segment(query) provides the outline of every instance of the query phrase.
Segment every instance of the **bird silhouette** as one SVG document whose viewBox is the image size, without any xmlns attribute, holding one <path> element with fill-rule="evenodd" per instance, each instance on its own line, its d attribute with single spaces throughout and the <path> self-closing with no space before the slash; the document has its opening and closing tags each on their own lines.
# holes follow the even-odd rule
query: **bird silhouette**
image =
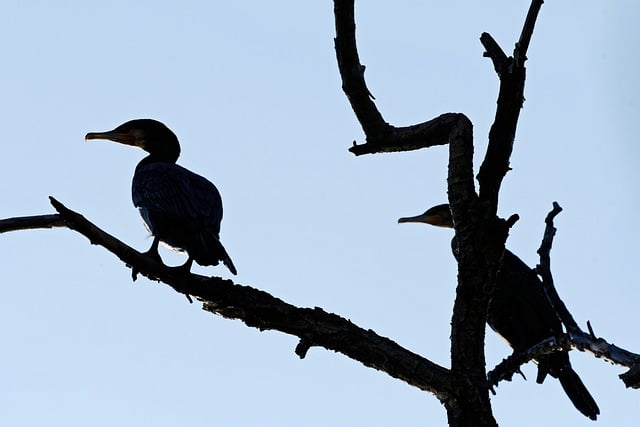
<svg viewBox="0 0 640 427">
<path fill-rule="evenodd" d="M 516 352 L 524 351 L 545 339 L 563 334 L 562 324 L 549 300 L 536 273 L 510 251 L 505 249 L 501 266 L 496 277 L 494 289 L 488 305 L 487 322 L 492 329 L 506 340 Z M 538 369 L 537 383 L 542 383 L 547 374 L 558 379 L 565 392 L 575 407 L 588 418 L 595 420 L 600 411 L 595 401 L 578 375 L 571 366 L 568 351 L 561 351 L 537 357 Z M 453 228 L 453 221 L 448 203 L 435 206 L 419 216 L 400 218 L 398 223 L 424 223 L 440 227 Z"/>
<path fill-rule="evenodd" d="M 157 245 L 162 242 L 179 251 L 185 251 L 189 256 L 182 268 L 189 271 L 194 261 L 202 266 L 217 265 L 221 262 L 235 275 L 237 271 L 231 259 L 219 239 L 220 227 L 223 214 L 223 208 L 221 196 L 215 185 L 205 178 L 192 172 L 176 163 L 180 153 L 180 147 L 177 136 L 161 122 L 150 119 L 135 119 L 127 122 L 110 131 L 86 133 L 85 140 L 103 139 L 141 148 L 149 153 L 136 167 L 132 183 L 132 198 L 154 240 L 147 254 L 161 261 Z"/>
</svg>

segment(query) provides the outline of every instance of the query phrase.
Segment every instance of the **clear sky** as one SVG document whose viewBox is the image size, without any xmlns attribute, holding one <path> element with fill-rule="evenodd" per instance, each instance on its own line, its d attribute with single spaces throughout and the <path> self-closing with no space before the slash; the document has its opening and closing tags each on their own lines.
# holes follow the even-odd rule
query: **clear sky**
<svg viewBox="0 0 640 427">
<path fill-rule="evenodd" d="M 332 1 L 220 2 L 216 1 L 3 2 L 0 6 L 2 159 L 0 217 L 52 213 L 47 198 L 50 194 L 134 247 L 145 251 L 151 242 L 130 199 L 130 176 L 144 152 L 104 141 L 84 143 L 85 132 L 108 130 L 129 119 L 148 117 L 161 120 L 176 132 L 182 143 L 181 164 L 217 183 L 226 205 L 221 238 L 239 270 L 237 282 L 260 288 L 299 306 L 319 306 L 343 316 L 447 367 L 456 265 L 449 249 L 450 231 L 417 225 L 398 225 L 395 220 L 446 201 L 447 149 L 442 147 L 409 153 L 355 157 L 346 149 L 364 137 L 341 89 L 333 48 Z M 434 397 L 333 352 L 313 348 L 302 362 L 294 353 L 296 339 L 276 332 L 261 332 L 202 311 L 166 287 L 143 279 L 132 284 L 129 270 L 112 255 L 67 229 L 11 233 L 0 236 L 0 332 L 3 342 L 0 360 L 0 424 L 7 426 L 417 426 L 446 424 L 446 413 Z M 632 351 L 640 351 L 637 327 L 640 292 L 637 281 L 639 187 L 637 122 L 640 112 L 638 1 L 545 1 L 530 48 L 526 97 L 509 172 L 501 194 L 500 214 L 520 214 L 507 246 L 533 266 L 546 214 L 556 200 L 566 209 L 556 220 L 558 231 L 552 254 L 552 268 L 561 295 L 580 324 L 591 321 L 597 334 Z M 477 39 L 488 30 L 508 52 L 517 39 L 529 1 L 454 1 L 361 1 L 356 5 L 359 48 L 369 87 L 386 119 L 397 126 L 422 122 L 444 112 L 464 112 L 474 123 L 477 166 L 483 155 L 497 97 L 498 80 Z M 594 425 L 575 410 L 555 380 L 536 385 L 534 365 L 523 367 L 528 379 L 501 384 L 492 400 L 497 420 L 504 426 Z M 638 391 L 626 390 L 616 376 L 625 370 L 573 351 L 572 362 L 601 407 L 599 426 L 637 426 Z M 487 359 L 492 367 L 511 351 L 488 330 Z M 164 251 L 167 263 L 180 264 L 185 258 Z M 196 270 L 228 276 L 223 267 Z"/>
</svg>

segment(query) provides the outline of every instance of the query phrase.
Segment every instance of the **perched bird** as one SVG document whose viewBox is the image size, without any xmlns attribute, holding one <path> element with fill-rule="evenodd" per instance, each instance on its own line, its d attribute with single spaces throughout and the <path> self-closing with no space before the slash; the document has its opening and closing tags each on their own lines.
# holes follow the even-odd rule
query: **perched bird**
<svg viewBox="0 0 640 427">
<path fill-rule="evenodd" d="M 505 339 L 516 352 L 523 351 L 546 339 L 563 333 L 562 325 L 545 293 L 540 280 L 534 271 L 510 251 L 505 249 L 500 270 L 497 275 L 494 290 L 488 305 L 487 322 L 493 330 Z M 542 383 L 548 373 L 559 380 L 565 392 L 576 408 L 590 419 L 595 420 L 600 412 L 595 401 L 571 365 L 568 352 L 564 351 L 537 357 L 538 369 L 537 383 Z M 448 203 L 434 207 L 415 217 L 399 218 L 398 223 L 412 222 L 423 223 L 442 227 L 453 228 L 453 222 Z"/>
<path fill-rule="evenodd" d="M 180 146 L 176 135 L 161 122 L 150 119 L 139 119 L 129 121 L 110 131 L 87 133 L 85 140 L 104 139 L 141 148 L 150 154 L 136 165 L 132 183 L 132 198 L 154 240 L 147 254 L 159 260 L 158 245 L 160 241 L 179 251 L 187 251 L 188 261 L 181 267 L 189 271 L 194 260 L 201 265 L 218 265 L 221 260 L 233 275 L 238 273 L 232 261 L 219 239 L 220 225 L 223 214 L 222 199 L 216 187 L 207 179 L 176 164 L 180 151 Z"/>
</svg>

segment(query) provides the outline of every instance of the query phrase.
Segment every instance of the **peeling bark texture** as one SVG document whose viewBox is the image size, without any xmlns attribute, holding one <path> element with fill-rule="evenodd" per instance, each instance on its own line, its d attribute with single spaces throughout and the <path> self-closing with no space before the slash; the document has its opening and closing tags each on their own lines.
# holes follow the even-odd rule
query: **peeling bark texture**
<svg viewBox="0 0 640 427">
<path fill-rule="evenodd" d="M 550 337 L 523 352 L 513 354 L 506 358 L 488 373 L 489 382 L 492 387 L 504 380 L 510 381 L 514 373 L 518 373 L 521 366 L 542 355 L 556 352 L 572 350 L 572 349 L 592 353 L 595 357 L 607 362 L 630 368 L 627 372 L 619 375 L 627 387 L 640 388 L 640 378 L 636 376 L 640 371 L 640 355 L 631 352 L 609 343 L 604 339 L 587 332 L 579 331 L 569 333 L 556 337 Z"/>
<path fill-rule="evenodd" d="M 153 280 L 161 281 L 180 293 L 193 296 L 203 303 L 203 309 L 226 318 L 242 320 L 246 325 L 263 330 L 277 330 L 300 338 L 301 342 L 295 352 L 302 358 L 310 347 L 318 346 L 341 353 L 367 366 L 386 373 L 424 391 L 431 392 L 443 402 L 450 401 L 452 388 L 450 371 L 402 347 L 390 339 L 377 335 L 374 331 L 361 328 L 344 318 L 317 308 L 300 308 L 287 303 L 263 291 L 217 277 L 205 277 L 167 266 L 135 250 L 102 230 L 79 214 L 67 208 L 53 198 L 49 198 L 58 214 L 0 220 L 0 232 L 39 228 L 66 227 L 87 237 L 92 244 L 100 245 L 115 255 L 133 270 Z"/>
</svg>

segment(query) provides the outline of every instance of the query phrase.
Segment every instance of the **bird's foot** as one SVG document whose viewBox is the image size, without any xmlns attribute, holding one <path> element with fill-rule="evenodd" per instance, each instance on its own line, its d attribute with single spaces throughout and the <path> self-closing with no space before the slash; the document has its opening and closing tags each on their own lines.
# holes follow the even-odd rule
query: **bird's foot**
<svg viewBox="0 0 640 427">
<path fill-rule="evenodd" d="M 190 256 L 187 261 L 183 265 L 175 267 L 171 267 L 171 269 L 181 275 L 188 275 L 193 262 L 193 260 Z M 189 294 L 185 293 L 184 295 L 185 295 L 190 304 L 194 302 Z"/>
<path fill-rule="evenodd" d="M 153 259 L 154 261 L 164 265 L 164 264 L 158 252 L 158 247 L 155 241 L 154 242 L 149 250 L 140 254 L 146 257 Z M 136 266 L 132 266 L 132 280 L 135 282 L 137 279 L 137 277 L 140 272 Z"/>
<path fill-rule="evenodd" d="M 160 263 L 164 263 L 163 262 L 158 252 L 157 247 L 152 246 L 149 250 L 141 254 L 144 256 L 151 258 L 155 261 Z"/>
</svg>

